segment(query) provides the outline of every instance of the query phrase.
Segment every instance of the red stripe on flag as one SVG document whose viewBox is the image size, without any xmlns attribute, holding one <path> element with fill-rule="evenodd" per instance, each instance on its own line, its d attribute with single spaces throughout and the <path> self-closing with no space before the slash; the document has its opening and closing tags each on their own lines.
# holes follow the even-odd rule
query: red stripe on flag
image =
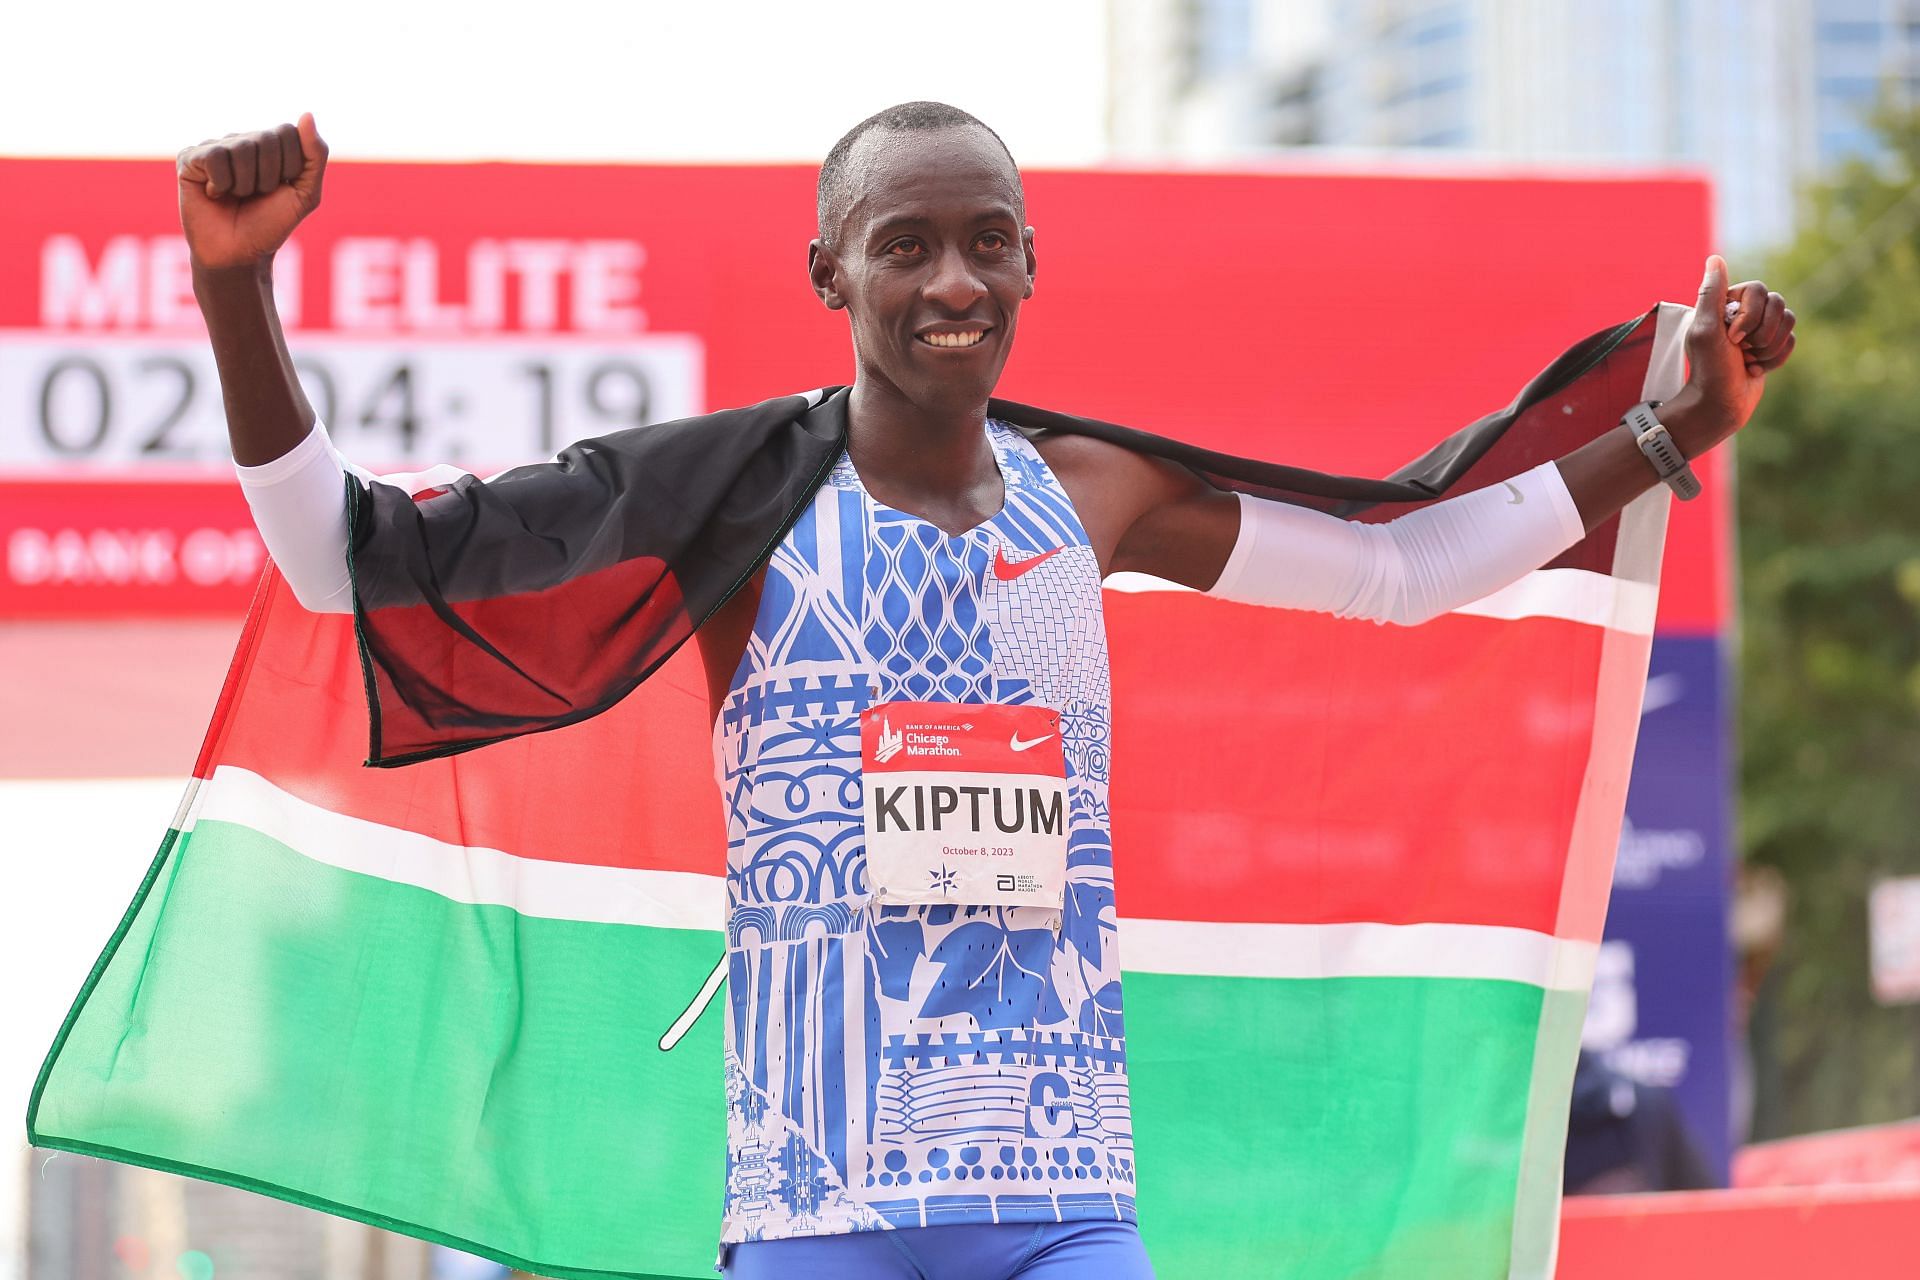
<svg viewBox="0 0 1920 1280">
<path fill-rule="evenodd" d="M 1639 648 L 1643 672 L 1646 639 L 1553 619 L 1500 620 L 1450 615 L 1413 629 L 1241 606 L 1184 594 L 1143 593 L 1108 597 L 1114 682 L 1113 828 L 1120 909 L 1125 916 L 1259 922 L 1453 922 L 1554 930 L 1581 792 L 1592 751 L 1603 642 Z M 1195 659 L 1215 652 L 1235 655 L 1230 668 Z"/>
<path fill-rule="evenodd" d="M 296 608 L 289 589 L 276 569 L 270 565 L 258 582 L 210 721 L 193 768 L 193 777 L 207 779 L 220 761 L 230 729 L 239 719 L 238 710 L 242 693 L 249 687 L 253 660 L 259 650 L 271 603 L 276 596 L 284 597 Z"/>
<path fill-rule="evenodd" d="M 389 762 L 523 732 L 531 725 L 547 725 L 594 706 L 633 672 L 647 670 L 693 630 L 678 581 L 656 557 L 633 557 L 536 592 L 453 602 L 440 611 L 428 603 L 371 610 L 362 623 L 380 703 L 379 758 Z"/>
<path fill-rule="evenodd" d="M 351 618 L 305 613 L 276 573 L 250 619 L 251 661 L 234 667 L 244 678 L 244 696 L 231 679 L 201 773 L 221 763 L 252 770 L 305 800 L 354 817 L 412 830 L 442 841 L 555 861 L 721 874 L 724 870 L 724 831 L 712 764 L 704 678 L 695 646 L 689 645 L 611 711 L 576 725 L 394 770 L 357 767 L 366 754 L 367 720 Z"/>
<path fill-rule="evenodd" d="M 1587 932 L 1589 910 L 1560 915 L 1567 854 L 1594 740 L 1593 705 L 1605 644 L 1643 651 L 1647 640 L 1548 618 L 1515 622 L 1451 615 L 1413 630 L 1228 604 L 1188 593 L 1108 596 L 1116 706 L 1113 803 L 1120 902 L 1124 914 L 1176 919 L 1267 922 L 1434 921 Z M 226 723 L 210 761 L 251 769 L 311 803 L 447 841 L 555 861 L 720 874 L 724 841 L 699 656 L 691 645 L 612 711 L 582 724 L 396 770 L 350 768 L 364 753 L 365 715 L 349 619 L 306 615 L 276 578 L 246 671 L 246 697 L 224 696 Z M 1194 664 L 1195 653 L 1235 653 L 1233 666 Z M 1617 673 L 1633 668 L 1632 653 L 1604 665 Z"/>
</svg>

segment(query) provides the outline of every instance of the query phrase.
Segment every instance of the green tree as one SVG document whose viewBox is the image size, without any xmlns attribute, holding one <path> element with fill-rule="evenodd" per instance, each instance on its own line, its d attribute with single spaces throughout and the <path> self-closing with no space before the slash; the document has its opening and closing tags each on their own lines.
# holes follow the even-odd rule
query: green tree
<svg viewBox="0 0 1920 1280">
<path fill-rule="evenodd" d="M 1866 901 L 1871 885 L 1890 874 L 1920 875 L 1920 174 L 1920 114 L 1884 113 L 1878 122 L 1887 154 L 1872 162 L 1854 162 L 1810 192 L 1804 231 L 1769 267 L 1798 316 L 1799 344 L 1738 446 L 1741 631 L 1742 843 L 1748 860 L 1778 868 L 1791 890 L 1785 949 L 1763 998 L 1769 1034 L 1756 1046 L 1763 1082 L 1756 1138 L 1920 1114 L 1920 1010 L 1876 1005 L 1869 983 Z"/>
</svg>

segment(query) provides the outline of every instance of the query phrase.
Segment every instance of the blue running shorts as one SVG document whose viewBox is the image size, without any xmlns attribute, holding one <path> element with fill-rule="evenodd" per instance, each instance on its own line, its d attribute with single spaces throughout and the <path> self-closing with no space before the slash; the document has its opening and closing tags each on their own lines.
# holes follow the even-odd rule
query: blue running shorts
<svg viewBox="0 0 1920 1280">
<path fill-rule="evenodd" d="M 746 1242 L 722 1247 L 721 1272 L 729 1280 L 1015 1280 L 1153 1280 L 1154 1272 L 1134 1224 L 1115 1221 L 1076 1221 L 1064 1223 L 964 1224 Z"/>
</svg>

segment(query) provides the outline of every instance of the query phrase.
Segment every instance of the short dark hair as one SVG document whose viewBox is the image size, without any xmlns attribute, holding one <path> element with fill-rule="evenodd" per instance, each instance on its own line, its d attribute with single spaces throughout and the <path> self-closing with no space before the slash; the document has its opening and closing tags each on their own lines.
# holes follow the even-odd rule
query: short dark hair
<svg viewBox="0 0 1920 1280">
<path fill-rule="evenodd" d="M 1020 179 L 1018 166 L 999 134 L 972 114 L 947 104 L 930 101 L 914 101 L 890 106 L 855 125 L 833 145 L 822 164 L 818 176 L 816 211 L 819 235 L 831 243 L 852 198 L 852 182 L 848 167 L 849 157 L 863 137 L 879 129 L 894 132 L 930 131 L 963 127 L 979 128 L 992 137 L 1006 155 L 1018 188 Z"/>
</svg>

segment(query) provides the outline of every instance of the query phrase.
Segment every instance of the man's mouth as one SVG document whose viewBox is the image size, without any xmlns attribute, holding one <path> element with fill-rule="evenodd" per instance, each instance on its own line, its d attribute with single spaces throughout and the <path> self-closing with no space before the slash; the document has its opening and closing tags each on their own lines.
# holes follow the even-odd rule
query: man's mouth
<svg viewBox="0 0 1920 1280">
<path fill-rule="evenodd" d="M 940 331 L 923 332 L 916 335 L 916 340 L 927 345 L 945 349 L 969 348 L 978 345 L 991 330 L 986 328 L 952 332 Z"/>
</svg>

